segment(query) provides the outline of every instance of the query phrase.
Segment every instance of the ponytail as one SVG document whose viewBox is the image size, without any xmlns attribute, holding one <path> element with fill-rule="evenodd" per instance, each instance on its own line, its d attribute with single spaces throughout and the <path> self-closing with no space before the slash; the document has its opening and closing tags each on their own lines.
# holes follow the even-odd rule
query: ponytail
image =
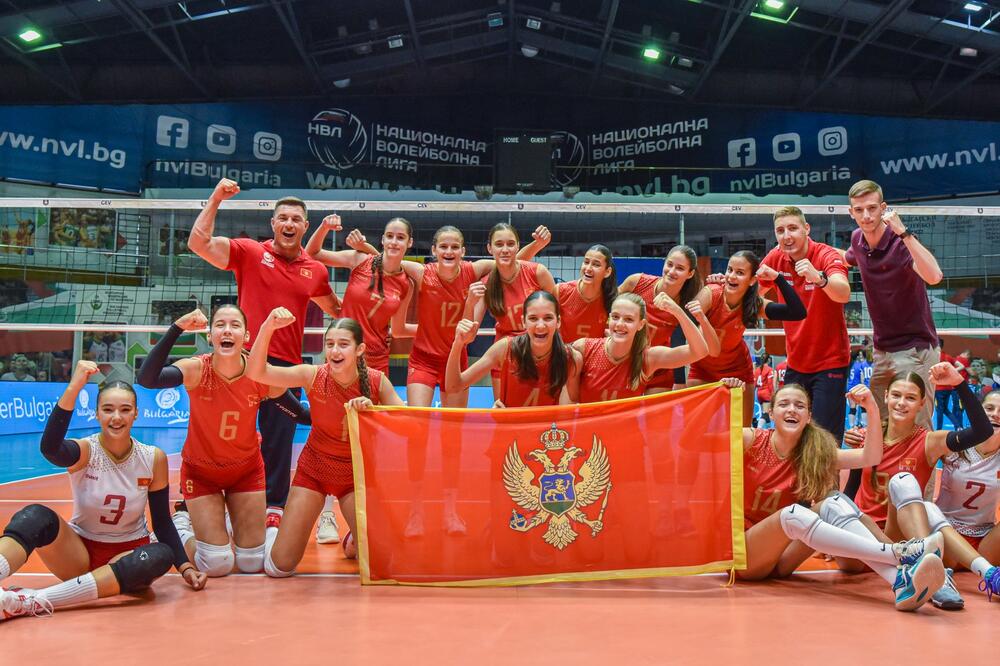
<svg viewBox="0 0 1000 666">
<path fill-rule="evenodd" d="M 759 286 L 755 281 L 749 287 L 742 298 L 741 318 L 743 325 L 747 328 L 753 328 L 757 326 L 763 306 L 763 301 L 759 294 Z M 750 266 L 752 276 L 756 275 L 761 260 L 756 254 L 748 250 L 742 250 L 733 254 L 731 258 L 740 258 L 747 262 Z"/>
<path fill-rule="evenodd" d="M 383 253 L 378 253 L 373 259 L 371 267 L 372 275 L 367 290 L 372 291 L 377 286 L 378 292 L 380 296 L 384 296 L 383 279 L 384 279 L 383 262 L 384 260 Z M 412 225 L 405 218 L 399 217 L 394 217 L 387 222 L 386 227 L 394 223 L 400 223 L 406 227 L 408 236 L 412 239 L 413 235 Z"/>
<path fill-rule="evenodd" d="M 490 273 L 486 284 L 487 286 L 485 297 L 485 302 L 488 310 L 496 319 L 500 319 L 505 315 L 506 311 L 504 304 L 503 287 L 497 263 L 494 261 L 494 266 Z M 506 222 L 502 222 L 493 226 L 490 231 L 488 237 L 488 244 L 491 245 L 494 236 L 497 232 L 505 230 L 509 231 L 514 234 L 515 238 L 519 240 L 519 236 L 513 226 Z"/>
<path fill-rule="evenodd" d="M 361 345 L 364 341 L 363 330 L 358 322 L 350 318 L 337 318 L 331 322 L 324 335 L 328 334 L 331 330 L 340 329 L 347 330 L 351 333 L 356 345 Z M 357 367 L 359 378 L 359 388 L 362 395 L 367 398 L 372 399 L 372 391 L 369 380 L 367 364 L 363 353 L 357 355 Z"/>
</svg>

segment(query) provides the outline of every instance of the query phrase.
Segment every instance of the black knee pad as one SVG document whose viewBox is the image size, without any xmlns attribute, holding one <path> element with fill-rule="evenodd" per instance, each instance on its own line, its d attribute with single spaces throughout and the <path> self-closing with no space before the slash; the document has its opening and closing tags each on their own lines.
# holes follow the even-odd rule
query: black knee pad
<svg viewBox="0 0 1000 666">
<path fill-rule="evenodd" d="M 35 548 L 44 547 L 55 541 L 59 531 L 59 518 L 53 510 L 43 505 L 37 504 L 31 504 L 16 512 L 5 529 L 3 535 L 11 538 L 20 544 L 29 556 Z"/>
<path fill-rule="evenodd" d="M 117 580 L 122 593 L 130 593 L 139 592 L 149 587 L 153 581 L 165 574 L 172 567 L 173 554 L 169 546 L 162 543 L 154 543 L 137 547 L 133 551 L 109 565 Z"/>
</svg>

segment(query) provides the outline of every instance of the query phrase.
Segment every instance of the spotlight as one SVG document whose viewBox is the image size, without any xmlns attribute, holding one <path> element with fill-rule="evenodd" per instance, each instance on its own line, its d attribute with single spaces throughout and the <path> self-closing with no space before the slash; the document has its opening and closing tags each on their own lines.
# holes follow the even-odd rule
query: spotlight
<svg viewBox="0 0 1000 666">
<path fill-rule="evenodd" d="M 959 55 L 965 57 L 975 57 L 978 55 L 978 51 L 976 48 L 968 47 L 962 47 L 959 52 Z"/>
<path fill-rule="evenodd" d="M 771 9 L 777 11 L 782 9 L 785 4 L 784 0 L 764 0 L 764 4 L 766 8 Z"/>
<path fill-rule="evenodd" d="M 646 59 L 651 60 L 658 60 L 661 54 L 660 50 L 655 47 L 651 46 L 647 47 L 643 50 L 643 55 Z"/>
<path fill-rule="evenodd" d="M 686 93 L 684 89 L 676 85 L 670 84 L 667 88 L 668 92 L 672 94 L 680 96 Z"/>
<path fill-rule="evenodd" d="M 350 86 L 351 82 L 351 78 L 345 78 L 343 79 L 338 79 L 333 82 L 334 86 L 339 89 L 344 89 Z"/>
<path fill-rule="evenodd" d="M 498 28 L 503 26 L 504 22 L 503 14 L 499 12 L 494 12 L 487 15 L 487 23 L 490 28 Z"/>
<path fill-rule="evenodd" d="M 403 35 L 394 35 L 388 38 L 388 45 L 390 49 L 394 49 L 399 48 L 403 46 Z"/>
<path fill-rule="evenodd" d="M 693 60 L 690 58 L 681 56 L 675 59 L 675 64 L 681 67 L 689 68 L 693 67 Z"/>
<path fill-rule="evenodd" d="M 531 17 L 526 18 L 526 28 L 534 30 L 539 30 L 541 27 L 541 20 L 537 18 Z"/>
<path fill-rule="evenodd" d="M 528 58 L 534 58 L 539 52 L 538 48 L 527 44 L 521 45 L 521 51 L 524 56 Z"/>
<path fill-rule="evenodd" d="M 23 31 L 18 35 L 21 40 L 27 43 L 33 42 L 39 39 L 42 35 L 36 30 L 32 28 L 28 28 Z"/>
<path fill-rule="evenodd" d="M 971 2 L 967 2 L 964 6 L 964 10 L 974 13 L 981 11 L 983 7 L 981 5 Z"/>
</svg>

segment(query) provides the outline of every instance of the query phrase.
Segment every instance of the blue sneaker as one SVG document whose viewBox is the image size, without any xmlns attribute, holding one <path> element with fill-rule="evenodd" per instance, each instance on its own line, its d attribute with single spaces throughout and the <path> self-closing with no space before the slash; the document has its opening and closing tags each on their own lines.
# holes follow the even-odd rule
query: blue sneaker
<svg viewBox="0 0 1000 666">
<path fill-rule="evenodd" d="M 962 610 L 964 607 L 964 601 L 954 584 L 952 575 L 953 569 L 947 568 L 945 571 L 945 580 L 943 586 L 931 597 L 931 603 L 939 609 L 952 611 L 957 610 Z"/>
<path fill-rule="evenodd" d="M 914 611 L 930 599 L 934 591 L 938 590 L 943 585 L 945 578 L 945 570 L 940 557 L 932 552 L 926 552 L 912 564 L 901 564 L 898 570 L 896 581 L 893 587 L 896 609 L 902 611 Z"/>
<path fill-rule="evenodd" d="M 1000 594 L 1000 567 L 996 566 L 992 566 L 986 573 L 979 584 L 979 590 L 985 592 L 989 603 L 994 594 Z"/>
<path fill-rule="evenodd" d="M 900 565 L 913 565 L 926 553 L 931 553 L 935 554 L 940 558 L 942 553 L 943 545 L 943 537 L 940 532 L 937 532 L 927 537 L 920 539 L 911 539 L 907 541 L 892 544 L 892 550 Z"/>
</svg>

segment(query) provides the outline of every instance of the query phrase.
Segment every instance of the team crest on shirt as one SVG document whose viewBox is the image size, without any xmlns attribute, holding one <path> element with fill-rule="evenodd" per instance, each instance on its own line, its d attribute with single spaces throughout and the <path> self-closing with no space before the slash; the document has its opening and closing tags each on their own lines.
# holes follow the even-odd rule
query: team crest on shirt
<svg viewBox="0 0 1000 666">
<path fill-rule="evenodd" d="M 595 433 L 589 455 L 575 474 L 570 468 L 573 461 L 586 453 L 583 449 L 569 444 L 569 433 L 554 424 L 540 435 L 541 448 L 532 450 L 522 460 L 514 440 L 506 454 L 503 471 L 504 485 L 511 499 L 522 509 L 534 514 L 526 515 L 513 508 L 509 528 L 519 532 L 526 532 L 548 521 L 548 528 L 543 537 L 544 541 L 561 550 L 572 544 L 578 535 L 573 523 L 581 523 L 590 529 L 593 538 L 603 530 L 603 518 L 612 486 L 610 478 L 611 467 L 604 445 Z M 592 521 L 582 509 L 602 500 L 598 515 Z M 538 463 L 533 470 L 524 459 Z M 541 473 L 536 475 L 539 465 Z"/>
<path fill-rule="evenodd" d="M 261 264 L 266 266 L 270 268 L 275 268 L 274 260 L 274 256 L 268 251 L 264 251 L 262 255 Z"/>
<path fill-rule="evenodd" d="M 313 276 L 311 269 L 304 268 L 300 268 L 300 275 L 310 280 Z"/>
<path fill-rule="evenodd" d="M 151 485 L 151 481 L 152 481 L 151 477 L 137 477 L 137 488 L 147 488 Z"/>
<path fill-rule="evenodd" d="M 260 396 L 256 394 L 247 394 L 247 400 L 248 406 L 252 408 L 260 404 L 262 400 Z"/>
<path fill-rule="evenodd" d="M 917 462 L 917 458 L 904 458 L 901 462 L 900 469 L 906 471 L 913 472 L 916 470 Z"/>
</svg>

